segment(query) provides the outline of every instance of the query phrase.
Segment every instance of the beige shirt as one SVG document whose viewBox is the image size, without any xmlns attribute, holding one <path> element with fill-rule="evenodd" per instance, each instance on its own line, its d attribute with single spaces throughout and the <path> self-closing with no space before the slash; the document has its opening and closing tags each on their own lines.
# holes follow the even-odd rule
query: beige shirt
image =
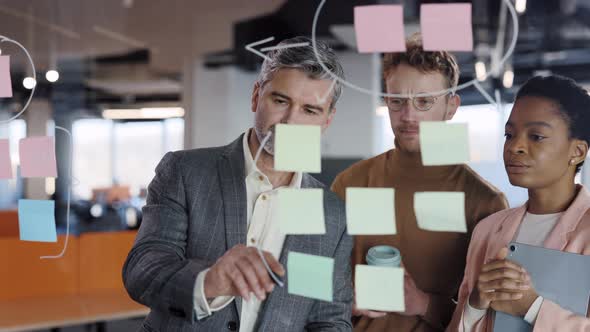
<svg viewBox="0 0 590 332">
<path fill-rule="evenodd" d="M 251 130 L 248 130 L 244 136 L 243 143 L 245 166 L 245 180 L 247 196 L 247 219 L 248 223 L 247 246 L 259 246 L 264 251 L 269 251 L 278 261 L 286 236 L 280 232 L 278 223 L 272 220 L 276 220 L 277 210 L 277 199 L 278 189 L 285 187 L 273 188 L 267 176 L 258 169 L 253 159 L 253 153 L 249 150 L 248 139 Z M 209 301 L 205 298 L 204 289 L 204 280 L 208 269 L 199 273 L 197 277 L 194 292 L 195 311 L 199 320 L 208 316 L 224 308 L 234 300 L 234 296 L 221 296 Z M 249 301 L 243 300 L 240 318 L 240 332 L 249 332 L 254 331 L 260 307 L 262 302 L 252 295 Z M 288 188 L 300 189 L 302 180 L 302 173 L 296 171 Z"/>
</svg>

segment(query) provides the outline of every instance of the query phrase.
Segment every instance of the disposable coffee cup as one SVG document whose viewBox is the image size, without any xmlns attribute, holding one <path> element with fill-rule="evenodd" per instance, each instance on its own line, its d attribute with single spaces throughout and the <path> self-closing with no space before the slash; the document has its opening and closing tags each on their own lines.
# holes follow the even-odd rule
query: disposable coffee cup
<svg viewBox="0 0 590 332">
<path fill-rule="evenodd" d="M 378 245 L 380 246 L 375 246 L 369 249 L 366 256 L 366 261 L 368 265 L 376 266 L 389 267 L 400 267 L 401 263 L 401 255 L 400 251 L 396 248 L 391 246 L 385 245 Z"/>
</svg>

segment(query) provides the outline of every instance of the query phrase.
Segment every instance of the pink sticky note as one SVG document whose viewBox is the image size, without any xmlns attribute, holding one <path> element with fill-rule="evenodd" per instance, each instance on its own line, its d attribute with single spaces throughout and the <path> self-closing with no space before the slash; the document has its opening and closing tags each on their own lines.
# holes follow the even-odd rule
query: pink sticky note
<svg viewBox="0 0 590 332">
<path fill-rule="evenodd" d="M 0 179 L 8 179 L 12 178 L 12 171 L 10 155 L 9 148 L 9 140 L 5 139 L 0 139 Z"/>
<path fill-rule="evenodd" d="M 403 15 L 403 7 L 400 5 L 371 5 L 369 6 L 358 6 L 354 7 L 354 23 L 356 36 L 357 48 L 360 53 L 383 52 L 405 52 L 405 37 Z"/>
<path fill-rule="evenodd" d="M 473 51 L 472 14 L 472 5 L 469 3 L 449 3 L 447 4 L 422 4 L 420 17 L 421 23 L 421 30 L 423 41 L 423 47 L 425 51 Z"/>
<path fill-rule="evenodd" d="M 8 98 L 13 96 L 11 79 L 10 72 L 10 56 L 0 56 L 0 98 Z"/>
<path fill-rule="evenodd" d="M 24 177 L 57 177 L 57 167 L 56 163 L 54 137 L 44 136 L 42 137 L 32 137 L 21 139 L 19 146 L 19 150 L 21 170 L 21 175 Z"/>
</svg>

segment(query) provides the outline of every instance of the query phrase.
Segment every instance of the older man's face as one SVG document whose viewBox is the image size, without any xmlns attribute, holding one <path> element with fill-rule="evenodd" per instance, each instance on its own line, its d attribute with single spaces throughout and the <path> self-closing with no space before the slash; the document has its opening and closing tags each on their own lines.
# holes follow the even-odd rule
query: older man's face
<svg viewBox="0 0 590 332">
<path fill-rule="evenodd" d="M 255 114 L 255 132 L 260 143 L 269 130 L 274 131 L 275 125 L 280 123 L 285 124 L 314 125 L 321 126 L 323 132 L 329 126 L 334 115 L 335 109 L 330 110 L 330 104 L 332 100 L 332 81 L 327 79 L 318 80 L 309 78 L 303 71 L 296 69 L 279 69 L 263 87 L 255 85 L 252 96 L 252 110 Z M 274 134 L 265 146 L 266 153 L 274 154 Z"/>
</svg>

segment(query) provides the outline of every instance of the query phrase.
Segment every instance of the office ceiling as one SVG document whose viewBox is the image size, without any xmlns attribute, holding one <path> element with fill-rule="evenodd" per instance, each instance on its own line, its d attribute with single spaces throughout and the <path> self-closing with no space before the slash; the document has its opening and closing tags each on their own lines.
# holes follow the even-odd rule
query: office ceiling
<svg viewBox="0 0 590 332">
<path fill-rule="evenodd" d="M 30 50 L 40 73 L 58 63 L 67 69 L 77 68 L 86 90 L 102 98 L 150 94 L 161 89 L 165 95 L 173 99 L 180 89 L 180 76 L 187 59 L 204 56 L 206 63 L 211 66 L 237 66 L 246 70 L 255 70 L 260 63 L 260 58 L 244 50 L 244 45 L 273 35 L 277 39 L 297 35 L 310 35 L 313 16 L 320 0 L 165 0 L 0 0 L 0 34 L 18 40 Z M 540 70 L 549 71 L 571 76 L 580 81 L 590 82 L 590 0 L 527 0 L 527 11 L 519 17 L 520 29 L 515 55 L 511 61 L 516 85 Z M 419 5 L 426 2 L 472 2 L 475 52 L 467 54 L 459 54 L 463 80 L 471 80 L 475 75 L 473 65 L 476 60 L 488 58 L 496 44 L 501 0 L 448 1 L 392 0 L 327 0 L 318 27 L 318 37 L 341 49 L 351 49 L 349 40 L 345 37 L 352 27 L 352 7 L 365 4 L 404 3 L 406 31 L 419 27 Z M 25 76 L 24 58 L 16 56 L 12 59 Z M 0 47 L 5 53 L 16 54 L 16 50 L 2 42 Z M 512 31 L 508 22 L 505 39 L 510 39 Z M 501 86 L 500 80 L 494 80 L 491 88 Z M 40 93 L 50 91 L 40 87 Z"/>
</svg>

